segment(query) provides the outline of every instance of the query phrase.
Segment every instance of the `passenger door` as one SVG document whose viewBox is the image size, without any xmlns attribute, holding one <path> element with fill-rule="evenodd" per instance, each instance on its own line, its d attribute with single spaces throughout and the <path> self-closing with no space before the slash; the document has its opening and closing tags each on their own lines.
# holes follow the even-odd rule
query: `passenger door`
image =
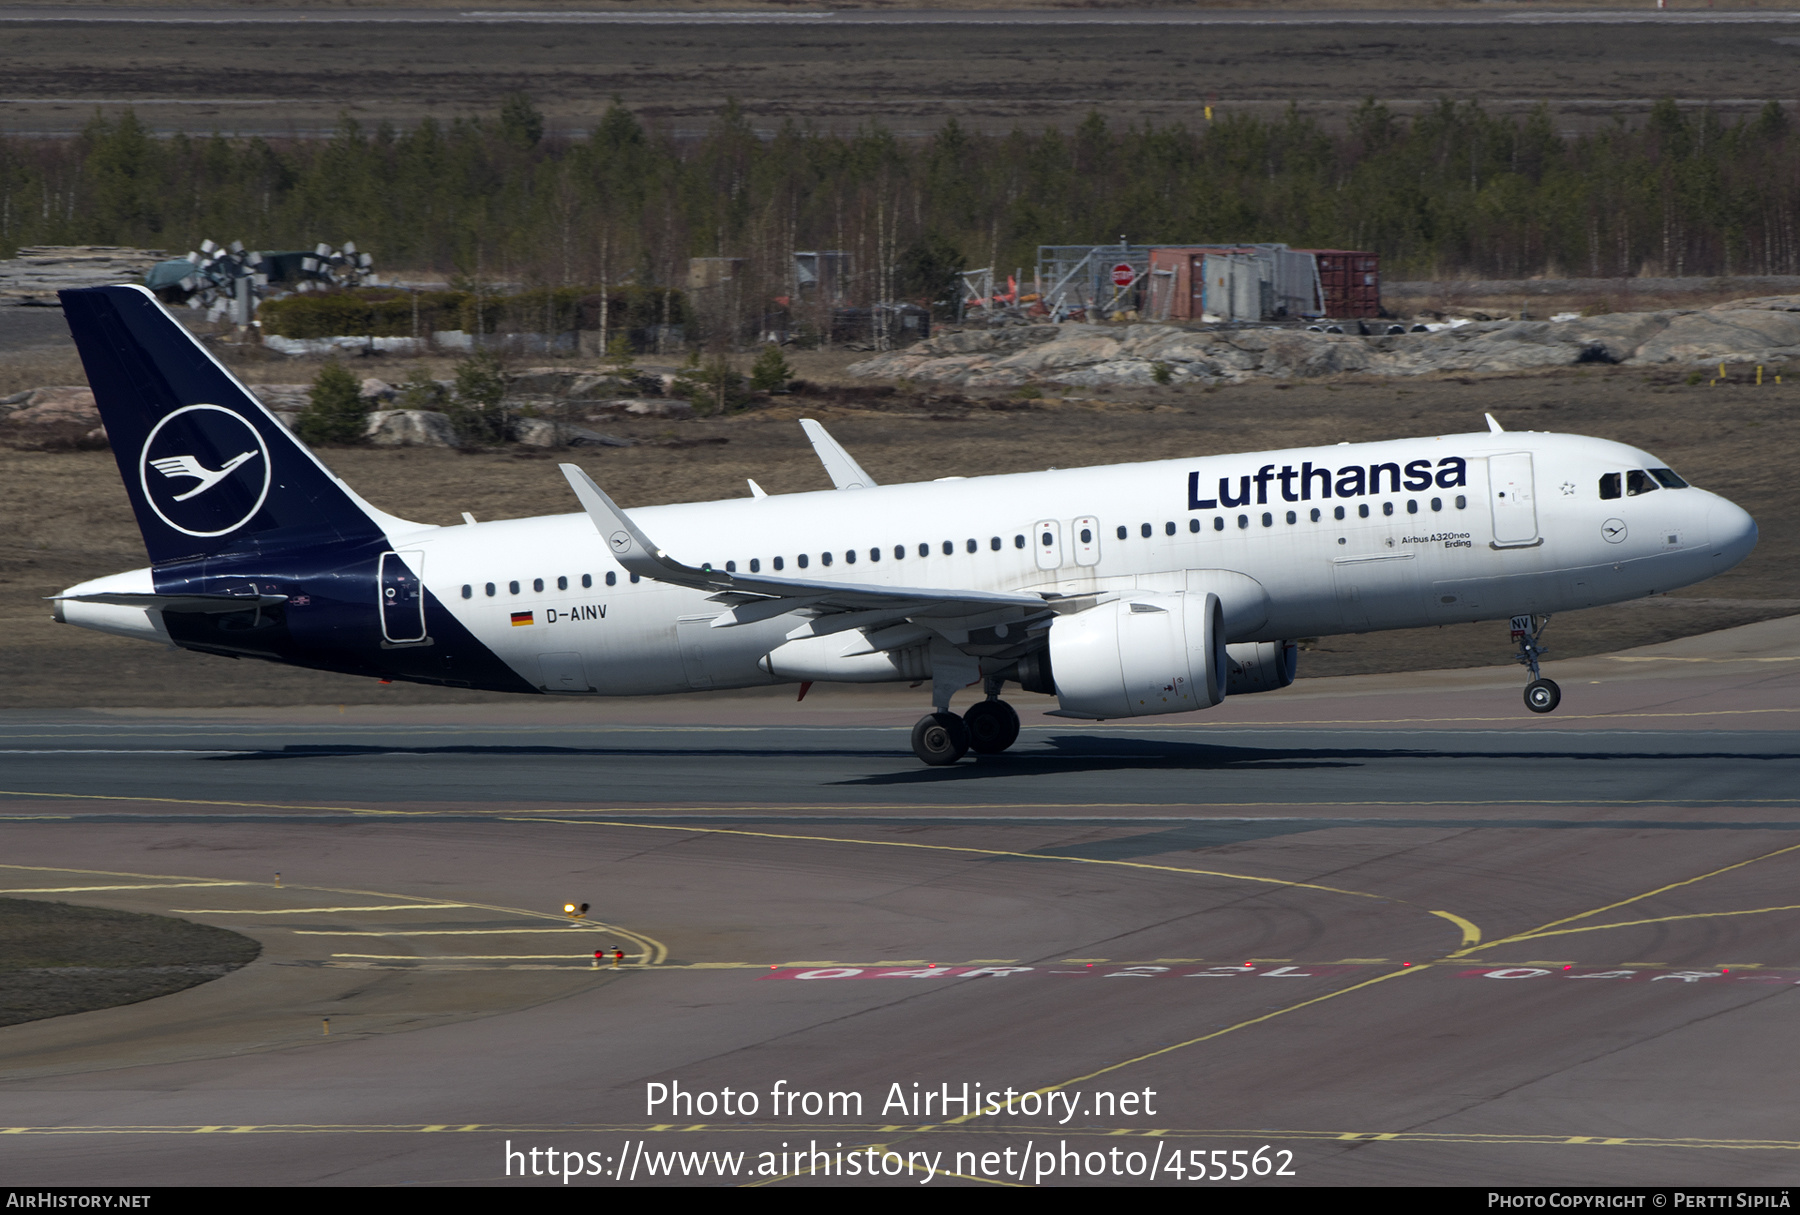
<svg viewBox="0 0 1800 1215">
<path fill-rule="evenodd" d="M 422 582 L 423 553 L 418 550 L 404 553 L 388 552 L 380 557 L 379 590 L 383 638 L 390 644 L 418 643 L 426 639 Z"/>
<path fill-rule="evenodd" d="M 1489 491 L 1495 547 L 1529 547 L 1540 543 L 1535 505 L 1532 457 L 1529 452 L 1489 456 Z"/>
</svg>

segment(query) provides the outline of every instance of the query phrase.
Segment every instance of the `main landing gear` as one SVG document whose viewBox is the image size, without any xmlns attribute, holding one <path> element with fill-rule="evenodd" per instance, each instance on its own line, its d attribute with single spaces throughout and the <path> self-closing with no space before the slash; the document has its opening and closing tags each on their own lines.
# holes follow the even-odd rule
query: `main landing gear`
<svg viewBox="0 0 1800 1215">
<path fill-rule="evenodd" d="M 947 705 L 921 719 L 912 730 L 912 747 L 919 759 L 928 765 L 939 766 L 953 764 L 971 750 L 978 754 L 998 754 L 1009 748 L 1019 737 L 1020 721 L 1015 709 L 998 698 L 1003 681 L 989 678 L 986 682 L 987 699 L 972 706 L 960 716 L 949 711 Z"/>
<path fill-rule="evenodd" d="M 1523 615 L 1512 617 L 1512 636 L 1520 648 L 1514 660 L 1528 667 L 1531 678 L 1524 691 L 1524 700 L 1527 708 L 1534 713 L 1550 713 L 1559 706 L 1561 694 L 1559 686 L 1553 681 L 1541 676 L 1538 659 L 1547 649 L 1539 644 L 1541 636 L 1550 619 L 1548 615 L 1540 617 Z"/>
</svg>

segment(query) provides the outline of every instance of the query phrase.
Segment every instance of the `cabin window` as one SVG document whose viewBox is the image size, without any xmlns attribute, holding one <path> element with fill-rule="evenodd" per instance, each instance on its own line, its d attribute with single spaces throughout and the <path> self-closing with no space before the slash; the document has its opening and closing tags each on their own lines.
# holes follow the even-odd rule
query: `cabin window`
<svg viewBox="0 0 1800 1215">
<path fill-rule="evenodd" d="M 543 578 L 538 578 L 533 580 L 533 588 L 534 592 L 539 593 L 543 592 L 545 586 Z"/>
<path fill-rule="evenodd" d="M 1664 487 L 1673 489 L 1688 488 L 1689 484 L 1668 468 L 1653 468 L 1648 471 Z"/>
<path fill-rule="evenodd" d="M 727 573 L 736 573 L 736 564 L 734 560 L 727 560 L 725 567 Z"/>
<path fill-rule="evenodd" d="M 559 590 L 568 590 L 568 580 L 566 576 L 559 576 L 557 580 L 557 586 Z"/>
<path fill-rule="evenodd" d="M 464 599 L 471 599 L 473 594 L 473 587 L 469 584 L 464 584 L 461 589 L 461 594 Z"/>
<path fill-rule="evenodd" d="M 918 546 L 918 553 L 921 558 L 930 556 L 930 548 L 928 543 L 920 543 Z"/>
<path fill-rule="evenodd" d="M 1647 473 L 1641 470 L 1629 470 L 1626 474 L 1626 496 L 1634 496 L 1655 491 L 1661 487 Z"/>
<path fill-rule="evenodd" d="M 629 581 L 633 584 L 638 584 L 640 581 L 640 575 L 634 572 L 630 574 Z"/>
<path fill-rule="evenodd" d="M 1176 535 L 1176 524 L 1172 521 L 1165 522 L 1165 534 L 1171 536 Z"/>
<path fill-rule="evenodd" d="M 1269 512 L 1263 512 L 1261 518 L 1262 525 L 1266 528 L 1272 526 L 1273 522 L 1273 515 Z"/>
<path fill-rule="evenodd" d="M 1152 526 L 1147 522 L 1140 525 L 1140 533 L 1142 537 L 1149 538 L 1153 532 Z"/>
<path fill-rule="evenodd" d="M 832 565 L 833 561 L 833 556 L 831 552 L 826 551 L 821 554 L 821 561 L 824 566 L 828 567 Z M 804 556 L 801 559 L 803 566 L 805 561 Z"/>
<path fill-rule="evenodd" d="M 1001 537 L 997 536 L 992 536 L 990 542 L 990 549 L 993 551 L 1000 551 L 1003 546 Z"/>
<path fill-rule="evenodd" d="M 1128 538 L 1128 529 L 1123 525 L 1117 526 L 1117 539 L 1124 540 Z"/>
<path fill-rule="evenodd" d="M 1346 515 L 1345 508 L 1341 506 L 1334 507 L 1334 519 L 1339 520 L 1345 519 Z"/>
<path fill-rule="evenodd" d="M 906 549 L 904 545 L 895 545 L 894 550 L 894 560 L 900 560 L 904 559 Z"/>
<path fill-rule="evenodd" d="M 801 554 L 797 556 L 797 566 L 802 569 L 808 568 L 809 562 L 809 558 L 807 554 Z"/>
<path fill-rule="evenodd" d="M 748 568 L 751 573 L 756 573 L 760 572 L 760 559 L 752 558 L 749 562 Z"/>
<path fill-rule="evenodd" d="M 612 571 L 608 571 L 605 576 L 605 584 L 610 587 L 616 585 L 616 572 Z"/>
<path fill-rule="evenodd" d="M 516 595 L 520 593 L 520 584 L 517 580 L 509 582 L 509 590 L 511 594 Z"/>
<path fill-rule="evenodd" d="M 1410 514 L 1418 514 L 1418 504 L 1417 500 L 1408 500 L 1407 505 L 1407 512 Z"/>
<path fill-rule="evenodd" d="M 944 555 L 953 555 L 955 550 L 954 542 L 949 540 L 942 541 L 942 551 Z"/>
<path fill-rule="evenodd" d="M 1459 510 L 1465 509 L 1467 504 L 1467 500 L 1465 495 L 1458 495 L 1455 499 L 1455 507 Z"/>
<path fill-rule="evenodd" d="M 1286 512 L 1286 522 L 1291 525 L 1297 522 L 1297 513 L 1291 510 Z"/>
<path fill-rule="evenodd" d="M 1198 533 L 1201 529 L 1201 525 L 1200 520 L 1196 517 L 1191 517 L 1189 521 L 1189 529 L 1190 533 Z M 1084 543 L 1086 535 L 1084 530 Z"/>
<path fill-rule="evenodd" d="M 784 558 L 780 556 L 773 558 L 772 565 L 774 570 L 780 572 L 784 567 Z"/>
<path fill-rule="evenodd" d="M 979 546 L 977 540 L 973 538 L 968 538 L 965 543 L 967 552 L 972 554 L 977 552 Z"/>
<path fill-rule="evenodd" d="M 1382 511 L 1384 516 L 1392 516 L 1394 513 L 1394 505 L 1392 501 L 1387 501 L 1382 504 Z"/>
<path fill-rule="evenodd" d="M 489 597 L 495 596 L 496 592 L 496 585 L 490 582 L 485 584 L 485 594 Z"/>
<path fill-rule="evenodd" d="M 1247 529 L 1249 525 L 1249 520 L 1247 515 L 1240 514 L 1237 518 L 1237 524 L 1240 529 Z"/>
<path fill-rule="evenodd" d="M 1368 504 L 1359 504 L 1358 509 L 1358 515 L 1362 518 L 1368 518 L 1370 515 L 1370 510 Z"/>
<path fill-rule="evenodd" d="M 1442 499 L 1433 497 L 1430 501 L 1430 507 L 1433 512 L 1438 512 L 1442 510 Z"/>
<path fill-rule="evenodd" d="M 877 547 L 872 547 L 869 551 L 869 560 L 872 562 L 878 562 L 881 558 L 881 550 Z"/>
<path fill-rule="evenodd" d="M 1014 541 L 1015 549 L 1023 549 L 1026 545 L 1026 540 L 1024 534 L 1016 534 Z"/>
<path fill-rule="evenodd" d="M 1321 521 L 1321 513 L 1320 509 L 1315 507 L 1310 510 L 1310 521 L 1316 523 Z"/>
<path fill-rule="evenodd" d="M 581 584 L 583 588 L 592 588 L 592 578 L 591 574 L 583 574 L 581 578 Z"/>
<path fill-rule="evenodd" d="M 1216 516 L 1213 521 L 1215 531 L 1222 531 L 1225 527 L 1225 522 L 1223 516 Z"/>
<path fill-rule="evenodd" d="M 847 564 L 854 564 L 856 561 L 856 551 L 854 550 L 847 550 L 845 556 L 845 560 Z M 825 555 L 826 564 L 830 564 L 830 554 Z"/>
</svg>

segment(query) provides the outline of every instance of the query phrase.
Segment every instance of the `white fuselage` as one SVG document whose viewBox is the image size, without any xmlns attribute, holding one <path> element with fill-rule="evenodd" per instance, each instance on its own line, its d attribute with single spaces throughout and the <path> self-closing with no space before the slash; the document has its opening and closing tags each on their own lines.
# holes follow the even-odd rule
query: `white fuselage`
<svg viewBox="0 0 1800 1215">
<path fill-rule="evenodd" d="M 1232 643 L 1551 613 L 1635 598 L 1702 580 L 1740 561 L 1755 543 L 1755 525 L 1740 507 L 1698 488 L 1665 488 L 1603 500 L 1602 477 L 1661 467 L 1660 461 L 1624 444 L 1563 434 L 1482 433 L 641 508 L 631 518 L 678 562 L 845 583 L 1081 594 L 1181 588 L 1188 571 L 1236 571 L 1259 583 L 1268 601 L 1253 611 L 1225 603 Z M 703 592 L 632 578 L 611 557 L 586 514 L 568 514 L 389 534 L 436 598 L 526 681 L 545 690 L 625 695 L 780 683 L 760 663 L 794 628 L 793 615 L 727 629 L 709 627 L 723 609 Z M 1428 488 L 1408 489 L 1384 471 L 1378 491 L 1342 495 L 1344 470 L 1394 465 L 1418 485 L 1420 462 L 1428 466 Z M 1228 497 L 1250 501 L 1226 507 L 1215 492 L 1222 478 Z M 1447 458 L 1462 461 L 1461 475 L 1442 475 Z"/>
</svg>

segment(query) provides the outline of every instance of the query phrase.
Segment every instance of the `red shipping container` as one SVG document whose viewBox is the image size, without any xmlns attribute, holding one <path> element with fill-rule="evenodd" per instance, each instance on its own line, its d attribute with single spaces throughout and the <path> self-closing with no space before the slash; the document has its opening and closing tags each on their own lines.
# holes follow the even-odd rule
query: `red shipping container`
<svg viewBox="0 0 1800 1215">
<path fill-rule="evenodd" d="M 1318 268 L 1327 318 L 1339 319 L 1374 317 L 1381 313 L 1379 255 L 1363 250 L 1300 250 L 1313 254 Z"/>
</svg>

